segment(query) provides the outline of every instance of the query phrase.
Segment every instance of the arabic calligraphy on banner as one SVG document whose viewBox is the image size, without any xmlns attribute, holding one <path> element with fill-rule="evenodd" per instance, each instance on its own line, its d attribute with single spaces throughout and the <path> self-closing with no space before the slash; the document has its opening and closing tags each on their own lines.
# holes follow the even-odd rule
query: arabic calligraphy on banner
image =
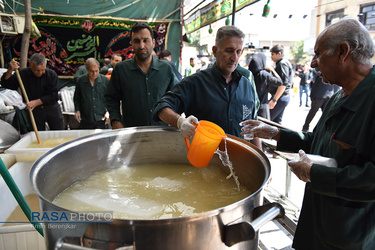
<svg viewBox="0 0 375 250">
<path fill-rule="evenodd" d="M 29 57 L 35 53 L 42 53 L 47 59 L 49 68 L 55 70 L 58 75 L 73 75 L 78 67 L 84 64 L 86 59 L 90 57 L 95 57 L 100 63 L 106 57 L 110 57 L 114 54 L 121 54 L 126 59 L 133 57 L 134 53 L 130 43 L 130 31 L 132 26 L 136 21 L 125 19 L 117 19 L 106 18 L 61 16 L 43 15 L 36 15 L 32 17 L 42 36 L 30 40 Z M 169 22 L 154 22 L 148 23 L 154 31 L 155 45 L 155 50 L 160 51 L 166 46 L 168 33 Z M 22 35 L 12 37 L 12 40 L 4 40 L 3 44 L 5 61 L 7 62 L 13 59 L 19 60 L 21 49 L 21 45 Z"/>
<path fill-rule="evenodd" d="M 207 25 L 231 14 L 232 14 L 233 4 L 233 0 L 218 0 L 212 2 L 204 7 L 198 10 L 187 19 L 186 19 L 184 23 L 185 27 L 185 30 L 187 34 L 191 33 Z M 236 11 L 238 11 L 245 7 L 261 0 L 236 0 Z"/>
</svg>

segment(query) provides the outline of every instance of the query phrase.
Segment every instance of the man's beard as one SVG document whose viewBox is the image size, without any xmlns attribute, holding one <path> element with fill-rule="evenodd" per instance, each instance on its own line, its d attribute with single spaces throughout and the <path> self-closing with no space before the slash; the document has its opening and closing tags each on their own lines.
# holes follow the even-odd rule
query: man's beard
<svg viewBox="0 0 375 250">
<path fill-rule="evenodd" d="M 137 59 L 141 61 L 145 61 L 151 57 L 151 53 L 145 52 L 147 53 L 138 53 L 140 52 L 136 53 L 136 55 Z"/>
</svg>

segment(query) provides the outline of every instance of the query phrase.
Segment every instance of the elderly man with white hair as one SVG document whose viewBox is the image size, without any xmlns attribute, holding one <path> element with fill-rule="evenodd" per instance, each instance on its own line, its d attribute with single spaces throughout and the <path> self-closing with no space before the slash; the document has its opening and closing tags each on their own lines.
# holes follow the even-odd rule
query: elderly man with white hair
<svg viewBox="0 0 375 250">
<path fill-rule="evenodd" d="M 257 121 L 246 121 L 247 126 L 243 130 L 243 134 L 252 133 L 256 136 L 263 138 L 275 139 L 277 143 L 277 150 L 299 152 L 300 158 L 289 162 L 289 166 L 296 176 L 306 183 L 305 192 L 302 208 L 293 243 L 294 249 L 375 249 L 375 94 L 375 70 L 371 61 L 374 54 L 374 44 L 366 28 L 358 21 L 354 19 L 344 19 L 326 28 L 318 37 L 315 46 L 315 55 L 310 66 L 321 72 L 322 82 L 339 85 L 343 88 L 336 92 L 329 101 L 318 123 L 313 131 L 304 133 L 286 130 L 267 125 Z M 304 152 L 335 159 L 338 167 L 330 167 L 311 161 L 312 157 L 307 156 Z"/>
</svg>

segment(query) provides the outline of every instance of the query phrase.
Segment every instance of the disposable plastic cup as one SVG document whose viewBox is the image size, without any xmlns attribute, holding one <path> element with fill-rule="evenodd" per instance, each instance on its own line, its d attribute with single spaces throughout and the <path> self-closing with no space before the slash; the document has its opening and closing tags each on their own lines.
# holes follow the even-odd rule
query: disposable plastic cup
<svg viewBox="0 0 375 250">
<path fill-rule="evenodd" d="M 185 138 L 186 145 L 188 150 L 187 158 L 192 165 L 199 168 L 206 167 L 209 163 L 220 143 L 222 139 L 227 137 L 221 127 L 211 122 L 201 120 L 197 126 L 191 145 L 190 146 L 189 140 Z"/>
</svg>

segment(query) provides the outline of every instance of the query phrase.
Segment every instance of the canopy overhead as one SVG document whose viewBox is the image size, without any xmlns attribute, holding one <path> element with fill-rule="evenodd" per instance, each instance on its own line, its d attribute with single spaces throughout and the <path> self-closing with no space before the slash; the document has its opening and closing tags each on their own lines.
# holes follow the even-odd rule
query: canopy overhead
<svg viewBox="0 0 375 250">
<path fill-rule="evenodd" d="M 87 57 L 94 57 L 100 61 L 114 53 L 112 44 L 117 45 L 116 52 L 124 52 L 129 46 L 129 36 L 127 32 L 133 23 L 139 21 L 147 22 L 154 30 L 156 43 L 161 44 L 157 50 L 167 49 L 172 52 L 172 60 L 178 62 L 180 57 L 182 42 L 181 1 L 159 0 L 161 1 L 147 0 L 34 0 L 30 1 L 33 21 L 41 31 L 43 38 L 30 40 L 30 54 L 40 52 L 34 48 L 41 48 L 42 43 L 46 45 L 52 44 L 51 49 L 47 53 L 56 52 L 53 61 L 57 58 L 69 64 L 68 70 L 58 65 L 56 70 L 59 75 L 72 75 L 78 66 L 82 65 Z M 12 41 L 20 41 L 19 34 L 3 42 L 3 48 L 10 48 L 5 50 L 5 63 L 9 60 L 19 57 L 17 49 L 17 44 Z M 11 0 L 3 0 L 5 12 L 17 16 L 24 15 L 25 11 L 23 1 Z M 76 45 L 72 51 L 71 43 L 90 39 L 96 43 L 86 43 L 90 48 L 84 51 L 84 47 L 79 52 Z M 162 29 L 157 31 L 158 24 L 163 24 Z M 80 52 L 81 57 L 71 58 L 72 54 L 77 56 Z M 160 33 L 164 28 L 168 28 L 161 36 Z M 88 53 L 91 49 L 95 50 L 95 53 Z M 89 28 L 91 24 L 95 28 Z"/>
<path fill-rule="evenodd" d="M 95 16 L 102 16 L 124 18 L 143 20 L 164 20 L 173 21 L 182 24 L 188 22 L 190 25 L 194 19 L 194 29 L 197 29 L 217 20 L 232 14 L 233 10 L 237 11 L 260 0 L 157 0 L 85 0 L 31 0 L 31 5 L 32 13 L 58 14 L 62 15 Z M 24 13 L 24 6 L 23 1 L 19 0 L 0 0 L 3 4 L 7 13 Z"/>
<path fill-rule="evenodd" d="M 87 15 L 94 16 L 107 16 L 123 18 L 137 19 L 141 19 L 145 20 L 149 19 L 154 20 L 173 19 L 180 20 L 180 15 L 179 11 L 181 6 L 181 1 L 173 1 L 167 0 L 163 4 L 163 0 L 159 1 L 149 0 L 53 0 L 55 1 L 47 0 L 32 0 L 31 5 L 32 13 L 58 14 L 65 15 L 74 15 L 83 16 Z M 5 8 L 6 12 L 23 13 L 24 9 L 23 1 L 9 0 L 5 0 Z"/>
<path fill-rule="evenodd" d="M 172 60 L 177 63 L 180 57 L 184 33 L 190 33 L 202 27 L 232 14 L 234 5 L 237 11 L 259 0 L 142 0 L 34 0 L 29 0 L 34 21 L 44 36 L 43 42 L 33 39 L 34 45 L 50 44 L 51 41 L 61 45 L 59 58 L 74 64 L 69 66 L 70 70 L 62 69 L 64 74 L 69 75 L 77 69 L 78 64 L 84 63 L 84 58 L 72 59 L 69 45 L 77 41 L 82 41 L 89 38 L 96 42 L 96 50 L 95 58 L 100 59 L 108 55 L 109 47 L 106 51 L 98 48 L 106 38 L 113 39 L 117 41 L 121 38 L 127 36 L 125 31 L 129 31 L 129 27 L 136 21 L 143 21 L 153 25 L 153 28 L 161 27 L 157 24 L 163 23 L 162 27 L 167 29 L 165 35 L 159 36 L 160 50 L 167 49 L 172 52 Z M 0 0 L 6 13 L 18 16 L 25 14 L 24 3 L 20 0 Z M 3 40 L 3 47 L 8 46 L 9 55 L 8 60 L 18 57 L 13 43 L 4 44 Z M 118 44 L 116 46 L 125 48 L 130 45 Z M 113 29 L 117 29 L 119 33 L 113 34 Z M 88 25 L 97 25 L 92 30 Z M 32 51 L 28 54 L 36 53 L 38 51 Z M 101 57 L 96 56 L 100 51 Z M 94 55 L 86 55 L 86 57 Z"/>
</svg>

